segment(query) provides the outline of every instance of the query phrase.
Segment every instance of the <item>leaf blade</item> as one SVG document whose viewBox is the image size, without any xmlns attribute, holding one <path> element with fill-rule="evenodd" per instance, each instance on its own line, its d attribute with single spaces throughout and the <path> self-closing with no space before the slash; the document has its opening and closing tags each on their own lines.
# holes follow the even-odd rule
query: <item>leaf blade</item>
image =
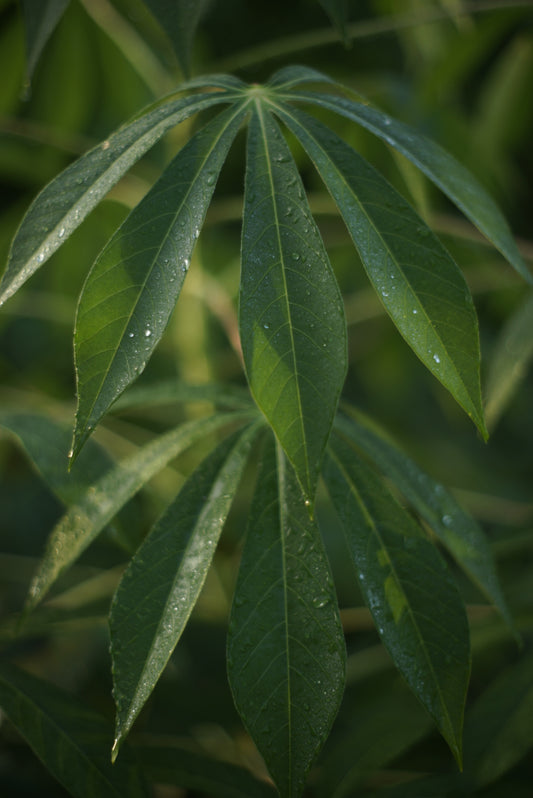
<svg viewBox="0 0 533 798">
<path fill-rule="evenodd" d="M 78 405 L 72 455 L 77 455 L 91 431 L 112 403 L 142 370 L 164 332 L 187 273 L 192 253 L 221 169 L 244 115 L 244 104 L 220 113 L 186 144 L 153 187 L 128 217 L 101 253 L 90 272 L 79 300 L 75 336 L 75 355 L 78 390 Z"/>
<path fill-rule="evenodd" d="M 335 593 L 327 561 L 318 530 L 306 511 L 300 486 L 279 445 L 276 453 L 270 440 L 260 471 L 249 517 L 248 531 L 232 607 L 228 639 L 228 676 L 236 705 L 247 728 L 264 758 L 281 794 L 287 798 L 299 797 L 308 770 L 326 737 L 337 711 L 344 685 L 345 649 Z"/>
<path fill-rule="evenodd" d="M 299 176 L 289 150 L 274 120 L 259 107 L 250 122 L 242 240 L 242 261 L 239 320 L 246 374 L 254 399 L 266 417 L 294 467 L 310 504 L 313 502 L 322 454 L 328 437 L 347 367 L 345 320 L 341 295 L 318 232 L 310 215 Z"/>
<path fill-rule="evenodd" d="M 26 51 L 26 72 L 28 83 L 30 82 L 35 68 L 46 45 L 60 21 L 69 4 L 70 0 L 22 0 L 22 4 L 25 27 Z"/>
<path fill-rule="evenodd" d="M 170 3 L 166 0 L 143 0 L 169 37 L 173 45 L 183 72 L 187 78 L 190 72 L 190 66 L 192 46 L 197 27 L 209 4 L 210 0 L 179 0 L 179 2 Z"/>
</svg>

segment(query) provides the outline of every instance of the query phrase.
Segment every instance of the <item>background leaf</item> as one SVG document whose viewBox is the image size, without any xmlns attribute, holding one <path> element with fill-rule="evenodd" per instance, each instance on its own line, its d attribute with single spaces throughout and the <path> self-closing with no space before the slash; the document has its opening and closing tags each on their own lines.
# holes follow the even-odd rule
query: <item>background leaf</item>
<svg viewBox="0 0 533 798">
<path fill-rule="evenodd" d="M 252 117 L 249 132 L 242 242 L 242 263 L 239 320 L 245 367 L 252 394 L 268 420 L 294 468 L 309 502 L 313 503 L 322 454 L 327 441 L 346 371 L 346 329 L 341 295 L 317 229 L 311 216 L 300 178 L 288 147 L 271 115 L 258 107 Z"/>
<path fill-rule="evenodd" d="M 176 52 L 181 68 L 187 78 L 189 74 L 193 41 L 199 22 L 210 4 L 210 0 L 144 0 L 144 1 L 170 38 Z"/>
<path fill-rule="evenodd" d="M 114 756 L 155 686 L 185 627 L 202 588 L 224 524 L 248 458 L 252 441 L 257 432 L 257 422 L 250 430 L 236 432 L 198 466 L 149 534 L 130 563 L 115 594 L 110 613 L 111 649 L 114 683 L 114 696 L 117 709 L 115 742 L 113 748 Z"/>
<path fill-rule="evenodd" d="M 343 526 L 361 589 L 376 624 L 377 629 L 396 666 L 435 721 L 460 765 L 462 756 L 461 747 L 464 707 L 470 672 L 470 650 L 468 625 L 464 605 L 454 583 L 436 549 L 422 534 L 420 529 L 395 501 L 376 475 L 363 465 L 352 450 L 335 436 L 334 445 L 326 456 L 325 477 L 329 492 Z"/>
<path fill-rule="evenodd" d="M 318 0 L 320 4 L 324 9 L 341 34 L 345 42 L 348 42 L 346 27 L 348 16 L 347 0 Z"/>
<path fill-rule="evenodd" d="M 111 766 L 108 753 L 112 730 L 104 719 L 90 711 L 73 696 L 5 662 L 0 662 L 0 706 L 46 767 L 74 798 L 144 798 L 148 795 L 135 764 L 126 756 L 118 766 Z"/>
<path fill-rule="evenodd" d="M 71 0 L 22 0 L 22 5 L 25 25 L 26 45 L 26 70 L 28 83 L 31 80 L 34 70 L 43 50 L 59 22 Z"/>
<path fill-rule="evenodd" d="M 191 258 L 218 176 L 243 117 L 243 105 L 221 113 L 197 133 L 181 150 L 154 186 L 127 218 L 100 255 L 90 272 L 80 298 L 76 320 L 75 350 L 78 391 L 78 405 L 73 451 L 75 456 L 94 427 L 120 393 L 138 376 L 162 336 L 178 297 L 189 267 Z"/>
<path fill-rule="evenodd" d="M 276 452 L 270 441 L 262 464 L 248 520 L 248 530 L 233 601 L 228 638 L 228 674 L 237 709 L 266 763 L 283 798 L 296 798 L 301 793 L 307 771 L 326 738 L 338 708 L 344 687 L 345 648 L 334 588 L 319 532 L 307 513 L 300 487 L 280 448 Z"/>
<path fill-rule="evenodd" d="M 479 376 L 479 341 L 476 314 L 467 284 L 457 266 L 436 237 L 417 214 L 374 168 L 328 128 L 312 118 L 295 110 L 277 107 L 276 111 L 305 148 L 337 204 L 360 255 L 368 275 L 397 328 L 425 365 L 451 393 L 485 435 Z"/>
</svg>

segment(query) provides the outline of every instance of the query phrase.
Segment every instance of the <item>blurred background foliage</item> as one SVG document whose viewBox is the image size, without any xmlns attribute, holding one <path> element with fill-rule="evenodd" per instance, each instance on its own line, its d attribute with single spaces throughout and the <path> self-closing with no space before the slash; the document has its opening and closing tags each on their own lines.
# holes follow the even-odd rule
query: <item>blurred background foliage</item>
<svg viewBox="0 0 533 798">
<path fill-rule="evenodd" d="M 326 72 L 393 115 L 423 131 L 458 157 L 488 187 L 509 220 L 527 263 L 533 264 L 532 208 L 533 204 L 533 4 L 529 2 L 469 2 L 459 0 L 349 0 L 346 47 L 317 0 L 212 0 L 198 30 L 192 53 L 192 75 L 226 70 L 258 83 L 283 64 L 302 63 Z M 464 506 L 482 523 L 492 543 L 506 595 L 527 649 L 533 643 L 533 375 L 528 367 L 533 351 L 533 304 L 529 289 L 502 259 L 419 173 L 375 138 L 343 119 L 327 120 L 402 191 L 433 226 L 465 272 L 479 313 L 485 392 L 491 439 L 484 445 L 471 423 L 403 342 L 371 290 L 341 220 L 301 151 L 295 150 L 330 257 L 344 293 L 349 329 L 350 368 L 344 395 L 381 424 L 434 477 L 451 486 Z M 174 88 L 184 76 L 165 34 L 140 0 L 72 0 L 27 82 L 22 11 L 14 0 L 0 0 L 0 261 L 5 264 L 10 240 L 30 200 L 56 173 L 148 103 Z M 5 654 L 37 674 L 72 691 L 112 719 L 106 612 L 126 557 L 147 530 L 164 501 L 175 493 L 196 457 L 194 452 L 163 471 L 85 555 L 17 638 L 14 625 L 38 557 L 63 506 L 11 435 L 0 433 L 0 643 Z M 183 123 L 137 165 L 53 258 L 0 313 L 0 413 L 14 409 L 45 413 L 63 426 L 65 468 L 74 406 L 72 335 L 77 296 L 93 259 L 129 210 L 141 197 L 198 121 Z M 348 688 L 339 719 L 315 772 L 311 795 L 332 796 L 331 772 L 348 773 L 335 795 L 365 795 L 420 774 L 454 772 L 448 751 L 393 670 L 359 597 L 327 506 L 320 513 L 337 580 L 349 653 Z M 238 721 L 224 675 L 225 628 L 249 492 L 245 485 L 226 531 L 198 607 L 132 738 L 147 744 L 176 744 L 265 772 Z M 179 303 L 163 340 L 141 379 L 143 383 L 173 377 L 194 383 L 221 382 L 244 384 L 238 344 L 236 311 L 244 139 L 239 137 L 226 164 Z M 524 654 L 477 592 L 458 577 L 469 607 L 474 654 L 468 733 L 476 738 L 476 701 L 523 661 Z M 190 404 L 112 415 L 95 435 L 114 457 L 122 457 L 158 432 L 206 408 Z M 14 796 L 66 794 L 48 776 L 8 723 L 0 724 L 0 794 Z M 521 746 L 512 737 L 480 795 L 530 795 L 533 760 L 524 756 L 533 744 L 533 707 L 520 727 Z M 158 787 L 159 796 L 204 795 L 167 785 Z M 532 674 L 524 689 L 532 706 Z M 389 795 L 415 795 L 396 786 Z"/>
</svg>

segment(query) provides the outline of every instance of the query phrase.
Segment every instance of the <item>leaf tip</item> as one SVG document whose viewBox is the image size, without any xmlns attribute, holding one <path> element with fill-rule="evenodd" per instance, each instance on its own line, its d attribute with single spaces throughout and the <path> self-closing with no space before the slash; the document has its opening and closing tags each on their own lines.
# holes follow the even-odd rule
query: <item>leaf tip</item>
<svg viewBox="0 0 533 798">
<path fill-rule="evenodd" d="M 118 756 L 120 748 L 120 735 L 117 735 L 114 740 L 111 750 L 111 763 L 114 764 Z"/>
</svg>

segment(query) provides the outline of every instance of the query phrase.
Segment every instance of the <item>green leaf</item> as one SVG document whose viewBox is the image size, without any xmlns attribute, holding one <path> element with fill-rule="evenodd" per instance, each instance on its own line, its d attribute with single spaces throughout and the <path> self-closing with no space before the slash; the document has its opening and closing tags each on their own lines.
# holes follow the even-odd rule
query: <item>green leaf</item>
<svg viewBox="0 0 533 798">
<path fill-rule="evenodd" d="M 158 438 L 115 467 L 89 488 L 78 503 L 70 507 L 54 528 L 48 541 L 46 551 L 31 585 L 26 604 L 26 612 L 31 611 L 42 599 L 59 575 L 77 559 L 129 499 L 150 479 L 171 460 L 197 441 L 234 421 L 241 421 L 250 416 L 243 413 L 228 413 L 188 422 Z"/>
<path fill-rule="evenodd" d="M 273 74 L 266 84 L 268 86 L 276 89 L 276 93 L 280 90 L 287 90 L 304 83 L 326 83 L 335 84 L 335 81 L 322 73 L 312 68 L 304 66 L 297 65 L 293 66 L 284 67 Z"/>
<path fill-rule="evenodd" d="M 476 787 L 481 787 L 495 781 L 522 759 L 533 746 L 533 657 L 530 653 L 505 670 L 480 697 L 474 706 L 467 714 L 465 722 L 465 778 L 473 781 Z"/>
<path fill-rule="evenodd" d="M 208 384 L 192 385 L 176 379 L 171 379 L 140 386 L 136 385 L 126 391 L 113 405 L 113 411 L 120 411 L 132 409 L 144 406 L 155 406 L 167 404 L 205 402 L 212 403 L 216 406 L 234 409 L 245 409 L 250 407 L 252 401 L 248 389 L 239 386 L 216 384 Z"/>
<path fill-rule="evenodd" d="M 294 94 L 293 99 L 315 104 L 340 114 L 363 126 L 388 143 L 416 165 L 434 184 L 438 186 L 465 215 L 502 254 L 521 276 L 532 285 L 533 277 L 524 262 L 505 219 L 494 201 L 475 177 L 460 163 L 444 149 L 412 128 L 365 104 L 342 97 L 309 92 Z"/>
<path fill-rule="evenodd" d="M 288 107 L 279 107 L 275 110 L 304 146 L 337 204 L 360 255 L 368 275 L 397 328 L 421 360 L 452 394 L 486 437 L 481 398 L 479 371 L 479 340 L 476 314 L 468 287 L 459 269 L 437 238 L 400 194 L 365 160 L 328 128 L 311 117 Z"/>
<path fill-rule="evenodd" d="M 276 453 L 270 441 L 262 463 L 248 521 L 248 530 L 234 597 L 228 635 L 228 675 L 235 702 L 244 723 L 262 755 L 283 798 L 297 798 L 301 793 L 307 772 L 325 740 L 338 709 L 344 686 L 345 651 L 336 598 L 327 560 L 317 527 L 309 517 L 300 487 L 279 446 Z"/>
<path fill-rule="evenodd" d="M 255 400 L 269 422 L 296 472 L 308 501 L 312 506 L 323 452 L 328 438 L 347 367 L 345 319 L 341 295 L 317 229 L 311 216 L 300 178 L 288 147 L 271 115 L 258 105 L 251 120 L 249 132 L 242 244 L 242 265 L 239 320 L 246 373 Z"/>
<path fill-rule="evenodd" d="M 28 82 L 30 81 L 37 63 L 43 50 L 68 6 L 70 0 L 22 0 L 22 6 L 25 26 L 26 48 L 26 73 Z"/>
<path fill-rule="evenodd" d="M 57 688 L 3 661 L 0 665 L 0 707 L 53 776 L 61 783 L 73 798 L 142 798 L 148 795 L 135 764 L 127 757 L 117 766 L 111 766 L 108 753 L 112 730 L 105 720 L 82 705 L 74 697 Z"/>
<path fill-rule="evenodd" d="M 114 696 L 117 709 L 115 742 L 113 748 L 114 758 L 137 716 L 153 690 L 185 627 L 202 588 L 224 524 L 249 455 L 252 441 L 263 421 L 259 421 L 246 430 L 235 433 L 198 466 L 142 544 L 125 572 L 113 600 L 110 616 L 111 648 L 114 682 Z"/>
<path fill-rule="evenodd" d="M 211 759 L 196 752 L 173 747 L 169 748 L 160 745 L 156 747 L 136 746 L 135 751 L 147 774 L 157 783 L 174 785 L 191 790 L 195 790 L 215 798 L 274 798 L 277 794 L 274 788 L 268 784 L 255 778 L 245 769 L 226 762 Z"/>
<path fill-rule="evenodd" d="M 472 517 L 465 512 L 443 485 L 435 481 L 386 438 L 388 437 L 362 414 L 350 407 L 350 418 L 336 417 L 337 429 L 366 454 L 386 477 L 393 481 L 413 508 L 430 526 L 460 566 L 498 609 L 508 625 L 513 629 L 513 621 L 502 593 L 489 543 L 482 529 Z"/>
<path fill-rule="evenodd" d="M 346 26 L 348 14 L 347 0 L 317 0 L 324 9 L 333 23 L 338 29 L 346 43 L 348 41 Z"/>
<path fill-rule="evenodd" d="M 101 144 L 94 148 L 70 165 L 45 187 L 33 202 L 22 221 L 13 241 L 6 269 L 0 284 L 0 305 L 12 296 L 29 277 L 48 260 L 51 256 L 82 222 L 90 212 L 129 169 L 138 160 L 170 129 L 197 112 L 221 102 L 228 102 L 228 94 L 221 92 L 176 99 L 146 113 L 120 128 Z"/>
<path fill-rule="evenodd" d="M 143 0 L 169 37 L 175 49 L 181 67 L 185 75 L 189 76 L 192 46 L 197 27 L 211 0 Z"/>
<path fill-rule="evenodd" d="M 455 584 L 435 547 L 423 536 L 420 528 L 400 507 L 375 474 L 363 465 L 349 446 L 335 436 L 333 450 L 328 452 L 325 465 L 325 477 L 328 489 L 343 526 L 363 594 L 375 621 L 377 629 L 397 668 L 433 718 L 459 764 L 461 760 L 461 743 L 464 706 L 470 671 L 470 650 L 468 625 L 464 606 Z"/>
<path fill-rule="evenodd" d="M 485 411 L 488 427 L 494 427 L 505 408 L 525 376 L 533 356 L 533 295 L 530 294 L 510 318 L 502 330 L 491 359 L 487 378 Z"/>
<path fill-rule="evenodd" d="M 189 267 L 191 256 L 221 169 L 245 112 L 245 105 L 240 105 L 218 115 L 192 138 L 177 155 L 154 186 L 128 217 L 103 250 L 90 272 L 79 300 L 75 337 L 75 351 L 78 387 L 78 405 L 73 451 L 75 457 L 93 428 L 125 387 L 135 380 L 162 336 L 175 305 Z"/>
</svg>

